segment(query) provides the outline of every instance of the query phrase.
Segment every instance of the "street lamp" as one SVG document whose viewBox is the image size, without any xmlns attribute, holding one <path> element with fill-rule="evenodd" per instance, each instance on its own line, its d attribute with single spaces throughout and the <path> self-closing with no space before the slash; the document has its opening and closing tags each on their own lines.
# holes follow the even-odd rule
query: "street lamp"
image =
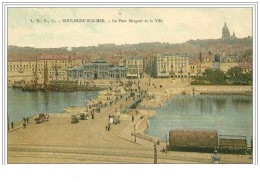
<svg viewBox="0 0 260 191">
<path fill-rule="evenodd" d="M 48 104 L 48 100 L 46 103 L 46 115 L 47 113 L 48 109 L 47 111 Z"/>
</svg>

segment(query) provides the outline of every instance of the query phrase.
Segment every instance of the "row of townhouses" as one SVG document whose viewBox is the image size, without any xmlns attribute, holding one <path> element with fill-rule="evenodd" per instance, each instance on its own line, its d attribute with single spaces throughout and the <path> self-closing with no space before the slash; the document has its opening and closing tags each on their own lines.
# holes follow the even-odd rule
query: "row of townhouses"
<svg viewBox="0 0 260 191">
<path fill-rule="evenodd" d="M 240 67 L 244 73 L 249 72 L 252 68 L 252 63 L 240 63 L 238 56 L 221 56 L 217 54 L 216 55 L 208 54 L 200 55 L 200 58 L 194 59 L 189 58 L 187 54 L 175 54 L 167 53 L 163 54 L 157 55 L 153 58 L 148 59 L 148 64 L 150 60 L 149 68 L 152 68 L 149 73 L 154 77 L 163 78 L 167 77 L 176 78 L 191 78 L 204 75 L 202 74 L 207 69 L 214 69 L 214 70 L 218 69 L 226 73 L 230 68 L 235 67 Z"/>
<path fill-rule="evenodd" d="M 241 67 L 244 73 L 249 72 L 252 68 L 252 63 L 240 63 L 237 56 L 230 56 L 207 54 L 200 54 L 199 59 L 192 59 L 186 54 L 180 54 L 166 53 L 164 54 L 157 54 L 157 55 L 144 58 L 140 56 L 131 56 L 126 59 L 121 59 L 118 65 L 115 65 L 99 58 L 92 62 L 88 63 L 82 58 L 61 56 L 46 58 L 42 58 L 31 61 L 12 61 L 8 62 L 8 82 L 12 83 L 16 81 L 23 80 L 27 82 L 33 82 L 37 76 L 38 83 L 43 83 L 44 75 L 44 69 L 47 69 L 49 78 L 51 80 L 58 80 L 83 79 L 109 79 L 132 78 L 142 78 L 145 72 L 156 78 L 192 78 L 197 76 L 201 76 L 206 69 L 219 69 L 226 73 L 231 67 Z"/>
<path fill-rule="evenodd" d="M 8 79 L 8 83 L 12 84 L 17 81 L 33 82 L 37 76 L 38 83 L 43 83 L 44 79 L 44 69 L 47 67 L 49 79 L 52 80 L 66 80 L 67 78 L 67 70 L 70 68 L 77 66 L 81 66 L 84 64 L 84 60 L 82 58 L 78 58 L 74 56 L 60 55 L 54 55 L 50 56 L 43 56 L 30 60 L 8 61 L 7 68 Z"/>
</svg>

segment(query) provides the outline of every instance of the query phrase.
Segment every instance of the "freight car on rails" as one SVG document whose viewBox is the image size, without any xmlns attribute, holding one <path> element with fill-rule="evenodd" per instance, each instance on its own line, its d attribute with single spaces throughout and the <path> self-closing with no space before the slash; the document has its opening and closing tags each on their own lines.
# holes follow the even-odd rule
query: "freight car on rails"
<svg viewBox="0 0 260 191">
<path fill-rule="evenodd" d="M 220 152 L 227 153 L 244 153 L 242 154 L 250 153 L 252 152 L 252 148 L 247 146 L 247 141 L 245 136 L 230 136 L 218 135 L 217 131 L 215 130 L 197 130 L 181 129 L 177 129 L 175 130 L 171 130 L 169 133 L 169 150 L 189 151 L 208 152 L 213 152 L 215 148 L 216 150 L 217 148 Z"/>
<path fill-rule="evenodd" d="M 217 131 L 213 130 L 188 130 L 184 129 L 186 130 L 171 130 L 169 133 L 169 145 L 171 150 L 177 150 L 194 151 L 198 151 L 211 152 L 218 147 L 218 136 Z"/>
</svg>

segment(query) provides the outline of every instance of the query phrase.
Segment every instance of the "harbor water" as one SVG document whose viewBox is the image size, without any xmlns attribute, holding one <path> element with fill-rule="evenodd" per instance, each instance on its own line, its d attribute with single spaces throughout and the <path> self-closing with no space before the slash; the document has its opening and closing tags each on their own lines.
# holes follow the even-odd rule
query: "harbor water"
<svg viewBox="0 0 260 191">
<path fill-rule="evenodd" d="M 8 103 L 7 107 L 8 111 L 9 121 L 17 122 L 27 117 L 33 116 L 40 113 L 62 113 L 66 107 L 75 106 L 86 106 L 86 100 L 92 99 L 98 96 L 98 91 L 91 91 L 85 92 L 87 91 L 64 92 L 34 92 L 22 91 L 21 89 L 11 88 L 7 88 L 7 97 Z"/>
<path fill-rule="evenodd" d="M 250 142 L 253 132 L 253 111 L 252 106 L 253 100 L 251 96 L 223 95 L 200 95 L 196 96 L 188 95 L 175 95 L 165 103 L 163 107 L 155 109 L 157 113 L 157 116 L 149 119 L 149 127 L 146 133 L 149 135 L 157 137 L 164 141 L 166 140 L 166 135 L 168 136 L 169 131 L 175 129 L 201 129 L 216 130 L 219 135 L 224 135 L 247 136 L 247 142 Z"/>
</svg>

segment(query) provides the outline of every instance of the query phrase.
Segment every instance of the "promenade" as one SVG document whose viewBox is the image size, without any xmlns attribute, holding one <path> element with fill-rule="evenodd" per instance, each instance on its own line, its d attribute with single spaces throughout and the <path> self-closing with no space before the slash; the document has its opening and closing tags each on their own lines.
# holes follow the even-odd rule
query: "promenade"
<svg viewBox="0 0 260 191">
<path fill-rule="evenodd" d="M 71 124 L 71 113 L 50 114 L 50 120 L 44 123 L 36 124 L 32 121 L 24 128 L 18 128 L 12 131 L 8 132 L 8 163 L 154 163 L 154 158 L 153 143 L 137 138 L 137 142 L 133 142 L 134 138 L 130 133 L 134 130 L 134 126 L 140 122 L 142 114 L 134 110 L 128 114 L 124 114 L 120 113 L 120 106 L 125 107 L 132 103 L 134 99 L 128 97 L 128 94 L 124 94 L 122 98 L 117 101 L 102 108 L 100 113 L 95 112 L 94 119 L 82 120 L 79 123 Z M 183 91 L 190 91 L 192 87 L 188 86 L 187 82 L 183 82 L 179 80 L 163 79 L 156 79 L 146 78 L 140 80 L 139 85 L 142 90 L 147 90 L 149 95 L 153 94 L 159 96 L 152 100 L 144 100 L 145 103 L 151 102 L 155 104 L 160 102 L 161 104 L 172 95 L 171 89 L 175 89 L 176 93 Z M 166 144 L 162 142 L 158 147 L 158 163 L 211 163 L 211 153 L 201 153 L 181 152 L 173 151 L 166 153 L 160 152 Z M 252 163 L 252 159 L 247 155 L 222 154 L 221 163 Z M 113 124 L 110 131 L 105 130 L 109 120 L 108 115 L 113 115 L 120 116 L 121 123 L 117 124 Z M 136 80 L 132 88 L 137 89 L 138 80 Z M 134 122 L 132 122 L 132 116 L 134 116 Z M 161 97 L 167 97 L 164 99 Z"/>
</svg>

